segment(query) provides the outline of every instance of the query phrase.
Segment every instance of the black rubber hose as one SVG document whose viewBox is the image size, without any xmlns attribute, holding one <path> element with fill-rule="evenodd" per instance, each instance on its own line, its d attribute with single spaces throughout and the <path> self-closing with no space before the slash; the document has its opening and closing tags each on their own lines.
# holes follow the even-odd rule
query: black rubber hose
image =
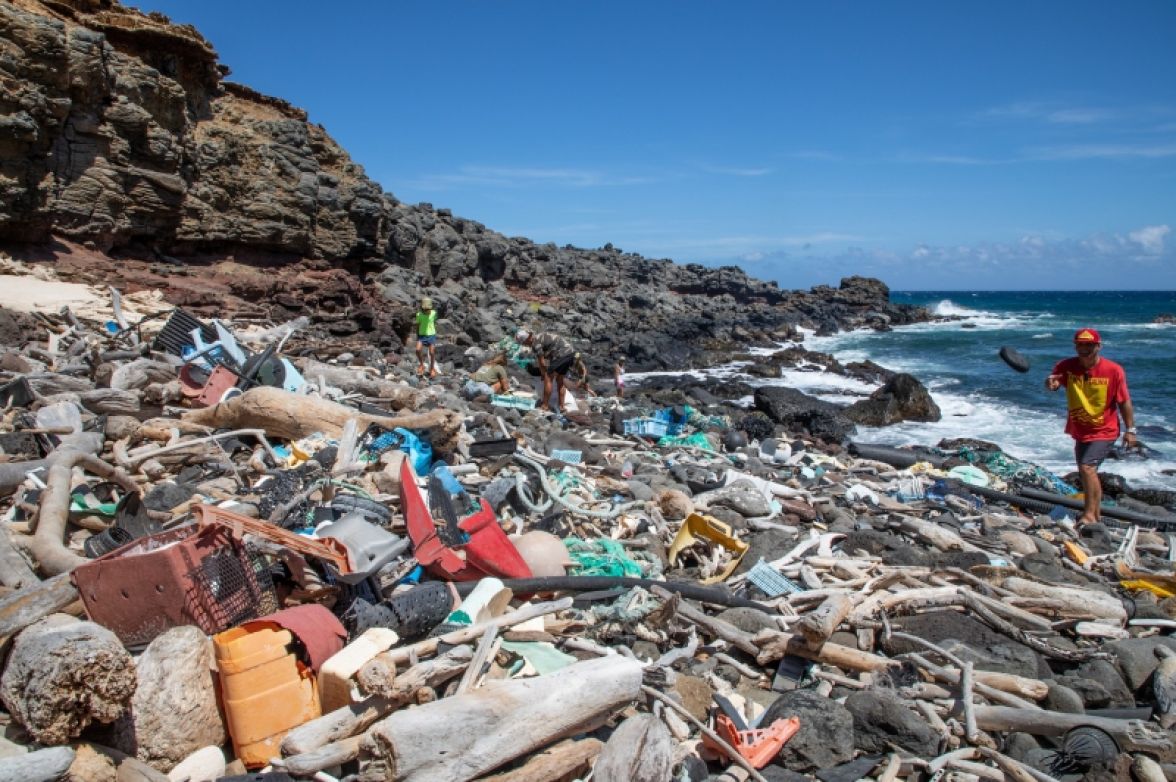
<svg viewBox="0 0 1176 782">
<path fill-rule="evenodd" d="M 564 591 L 576 592 L 602 590 L 618 586 L 629 587 L 639 586 L 647 589 L 658 585 L 670 592 L 676 592 L 688 599 L 719 606 L 752 608 L 771 614 L 776 613 L 771 607 L 733 594 L 724 588 L 681 582 L 629 577 L 597 576 L 559 576 L 523 579 L 502 579 L 503 584 L 517 593 Z M 463 597 L 473 590 L 478 582 L 461 582 L 454 585 Z"/>
<path fill-rule="evenodd" d="M 1127 509 L 1103 504 L 1101 508 L 1101 514 L 1108 517 L 1127 521 L 1145 526 L 1163 528 L 1176 529 L 1176 518 L 1162 518 L 1141 513 Z M 1024 496 L 1072 509 L 1080 510 L 1084 509 L 1084 503 L 1080 500 L 1040 490 L 1029 488 L 1024 488 L 1020 490 Z"/>
<path fill-rule="evenodd" d="M 974 486 L 965 482 L 952 480 L 948 484 L 967 491 L 986 500 L 1002 501 L 1006 503 L 1032 512 L 1048 514 L 1055 507 L 1052 503 L 1007 493 L 984 487 Z"/>
<path fill-rule="evenodd" d="M 921 461 L 929 462 L 935 467 L 941 467 L 944 461 L 943 457 L 927 453 L 888 446 L 864 443 L 851 442 L 848 447 L 849 453 L 860 458 L 879 461 L 899 469 L 905 469 Z"/>
</svg>

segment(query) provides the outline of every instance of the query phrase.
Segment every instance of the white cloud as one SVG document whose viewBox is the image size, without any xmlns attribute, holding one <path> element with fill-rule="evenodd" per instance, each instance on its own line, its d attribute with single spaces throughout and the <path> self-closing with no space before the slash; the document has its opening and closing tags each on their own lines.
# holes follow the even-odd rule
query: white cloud
<svg viewBox="0 0 1176 782">
<path fill-rule="evenodd" d="M 773 169 L 765 167 L 753 168 L 746 168 L 719 166 L 704 164 L 699 167 L 707 173 L 722 175 L 741 177 L 760 177 L 772 173 Z"/>
<path fill-rule="evenodd" d="M 1120 159 L 1129 158 L 1157 159 L 1176 156 L 1176 143 L 1154 145 L 1140 144 L 1083 144 L 1037 147 L 1026 149 L 1027 159 L 1040 160 Z"/>
<path fill-rule="evenodd" d="M 1160 225 L 1158 226 L 1148 226 L 1132 232 L 1128 235 L 1131 240 L 1139 244 L 1148 255 L 1161 255 L 1164 249 L 1165 238 L 1170 232 L 1169 225 Z"/>
<path fill-rule="evenodd" d="M 479 185 L 498 187 L 524 187 L 545 185 L 576 188 L 646 184 L 658 181 L 651 177 L 615 175 L 591 169 L 526 167 L 512 167 L 470 165 L 461 167 L 454 173 L 428 174 L 406 184 L 420 189 L 439 190 L 460 186 Z"/>
</svg>

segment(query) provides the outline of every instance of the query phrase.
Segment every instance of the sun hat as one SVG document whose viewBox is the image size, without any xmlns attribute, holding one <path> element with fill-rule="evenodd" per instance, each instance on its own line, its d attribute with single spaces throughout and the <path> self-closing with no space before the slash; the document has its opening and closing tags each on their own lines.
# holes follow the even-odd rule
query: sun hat
<svg viewBox="0 0 1176 782">
<path fill-rule="evenodd" d="M 519 329 L 516 333 L 515 338 L 516 342 L 525 343 L 530 337 L 530 332 L 525 329 Z"/>
<path fill-rule="evenodd" d="M 420 305 L 422 309 L 427 310 L 432 309 L 433 305 L 432 299 L 429 297 L 422 297 Z"/>
<path fill-rule="evenodd" d="M 1098 331 L 1090 328 L 1078 329 L 1074 336 L 1074 343 L 1090 343 L 1101 344 L 1101 338 Z"/>
</svg>

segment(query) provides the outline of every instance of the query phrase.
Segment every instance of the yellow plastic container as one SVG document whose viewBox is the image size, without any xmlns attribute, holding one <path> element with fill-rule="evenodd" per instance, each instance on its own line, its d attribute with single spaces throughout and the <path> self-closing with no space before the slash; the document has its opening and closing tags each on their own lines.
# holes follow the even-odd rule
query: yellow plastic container
<svg viewBox="0 0 1176 782">
<path fill-rule="evenodd" d="M 676 564 L 679 554 L 700 540 L 706 541 L 710 546 L 718 546 L 731 552 L 732 558 L 725 568 L 710 578 L 700 580 L 699 583 L 707 585 L 724 581 L 733 573 L 749 548 L 748 544 L 734 537 L 730 526 L 715 518 L 697 513 L 692 513 L 682 524 L 667 554 L 667 559 L 671 565 Z"/>
<path fill-rule="evenodd" d="M 250 769 L 263 767 L 273 758 L 280 755 L 279 744 L 289 730 L 321 715 L 321 707 L 313 673 L 290 652 L 289 647 L 293 639 L 289 631 L 269 622 L 254 622 L 215 635 L 213 640 L 227 725 L 237 757 Z"/>
</svg>

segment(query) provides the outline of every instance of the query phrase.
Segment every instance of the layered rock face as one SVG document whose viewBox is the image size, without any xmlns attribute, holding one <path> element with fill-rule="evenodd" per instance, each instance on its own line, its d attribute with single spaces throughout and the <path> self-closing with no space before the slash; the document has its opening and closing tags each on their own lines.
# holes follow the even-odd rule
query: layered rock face
<svg viewBox="0 0 1176 782">
<path fill-rule="evenodd" d="M 451 331 L 468 343 L 497 339 L 507 329 L 524 324 L 561 331 L 595 353 L 626 352 L 639 366 L 680 366 L 739 345 L 782 338 L 798 324 L 828 330 L 864 325 L 883 328 L 923 317 L 920 313 L 889 304 L 887 288 L 876 280 L 849 277 L 840 287 L 790 293 L 732 267 L 713 268 L 648 259 L 611 247 L 587 250 L 510 238 L 428 204 L 406 205 L 381 189 L 304 111 L 227 80 L 213 47 L 194 29 L 105 0 L 16 0 L 0 5 L 0 241 L 10 247 L 66 239 L 96 254 L 157 264 L 150 269 L 128 265 L 122 275 L 132 288 L 160 264 L 210 265 L 228 260 L 266 269 L 203 292 L 218 307 L 250 303 L 278 318 L 315 310 L 318 299 L 289 280 L 311 269 L 322 275 L 338 269 L 356 278 L 354 295 L 329 298 L 333 308 L 358 306 L 360 318 L 332 316 L 335 333 L 374 332 L 378 347 L 396 348 L 422 290 L 434 294 Z M 189 304 L 202 296 L 189 293 L 175 297 Z"/>
</svg>

